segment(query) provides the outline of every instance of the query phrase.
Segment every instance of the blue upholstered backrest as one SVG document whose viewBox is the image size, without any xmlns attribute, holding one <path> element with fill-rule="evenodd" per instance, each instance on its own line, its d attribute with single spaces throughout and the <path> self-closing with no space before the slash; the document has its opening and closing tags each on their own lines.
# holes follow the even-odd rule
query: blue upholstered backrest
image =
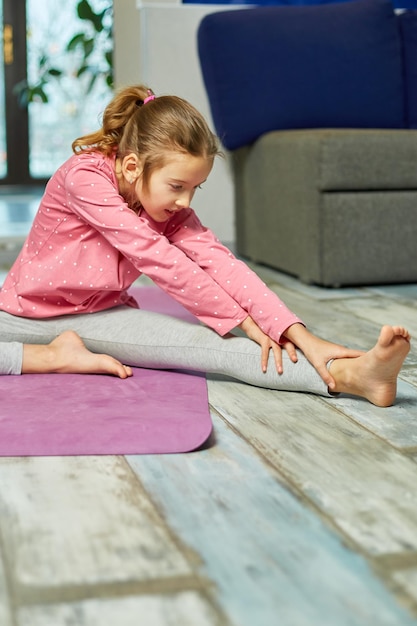
<svg viewBox="0 0 417 626">
<path fill-rule="evenodd" d="M 404 80 L 399 25 L 390 0 L 355 0 L 350 2 L 312 6 L 265 7 L 217 12 L 204 17 L 198 30 L 198 48 L 203 76 L 217 133 L 227 148 L 232 149 L 251 143 L 267 131 L 283 129 L 330 127 L 361 128 L 400 128 L 405 126 Z"/>
</svg>

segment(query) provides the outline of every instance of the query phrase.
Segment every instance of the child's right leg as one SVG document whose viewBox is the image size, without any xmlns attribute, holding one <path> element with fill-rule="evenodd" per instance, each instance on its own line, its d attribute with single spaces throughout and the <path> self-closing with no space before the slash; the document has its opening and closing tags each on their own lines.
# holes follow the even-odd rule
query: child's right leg
<svg viewBox="0 0 417 626">
<path fill-rule="evenodd" d="M 329 369 L 335 379 L 337 392 L 346 393 L 362 397 L 379 406 L 389 406 L 395 401 L 397 385 L 397 378 L 404 360 L 410 349 L 410 337 L 408 331 L 402 327 L 384 326 L 381 330 L 378 340 L 374 347 L 363 355 L 354 359 L 337 359 L 332 362 Z"/>
<path fill-rule="evenodd" d="M 261 366 L 261 351 L 258 344 L 245 337 L 228 336 L 223 338 L 204 326 L 181 321 L 175 318 L 141 310 L 120 307 L 109 311 L 88 316 L 77 316 L 78 331 L 90 349 L 110 354 L 124 363 L 150 368 L 179 369 L 188 369 L 224 375 L 256 386 L 279 390 L 307 392 L 330 396 L 327 387 L 317 372 L 300 351 L 298 351 L 298 362 L 294 364 L 283 350 L 283 374 L 277 374 L 273 355 L 271 351 L 267 372 L 263 374 Z M 336 359 L 328 366 L 337 383 L 334 393 L 346 393 L 362 397 L 379 406 L 388 406 L 393 403 L 396 395 L 397 377 L 410 347 L 409 333 L 402 327 L 384 326 L 377 342 L 371 350 L 356 358 Z"/>
<path fill-rule="evenodd" d="M 78 333 L 90 351 L 110 355 L 126 365 L 158 369 L 183 369 L 224 375 L 253 385 L 273 389 L 310 392 L 329 396 L 326 386 L 316 371 L 300 353 L 298 363 L 292 363 L 284 352 L 284 374 L 278 375 L 272 353 L 267 372 L 263 373 L 261 367 L 261 353 L 259 345 L 245 337 L 228 336 L 222 337 L 203 325 L 190 323 L 168 316 L 129 307 L 117 307 L 107 311 L 91 314 L 77 315 L 41 320 L 33 320 L 12 316 L 0 311 L 0 338 L 9 341 L 18 341 L 24 343 L 47 343 L 66 330 L 71 329 Z"/>
</svg>

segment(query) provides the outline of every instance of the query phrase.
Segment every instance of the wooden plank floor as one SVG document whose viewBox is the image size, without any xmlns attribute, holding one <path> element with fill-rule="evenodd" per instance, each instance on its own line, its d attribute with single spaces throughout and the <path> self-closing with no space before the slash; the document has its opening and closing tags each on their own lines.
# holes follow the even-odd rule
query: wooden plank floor
<svg viewBox="0 0 417 626">
<path fill-rule="evenodd" d="M 213 377 L 207 381 L 215 436 L 206 448 L 192 454 L 118 457 L 0 458 L 0 626 L 277 626 L 417 626 L 417 346 L 415 342 L 402 372 L 397 405 L 384 410 L 348 397 L 326 399 L 303 394 L 279 393 Z M 263 268 L 257 268 L 265 280 L 320 336 L 366 349 L 374 343 L 383 322 L 404 323 L 417 339 L 417 285 L 331 290 L 306 286 L 289 277 Z"/>
</svg>

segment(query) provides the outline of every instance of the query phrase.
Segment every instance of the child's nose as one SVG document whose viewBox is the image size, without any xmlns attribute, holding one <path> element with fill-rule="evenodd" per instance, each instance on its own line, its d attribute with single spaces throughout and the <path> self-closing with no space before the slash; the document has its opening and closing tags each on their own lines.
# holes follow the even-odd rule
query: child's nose
<svg viewBox="0 0 417 626">
<path fill-rule="evenodd" d="M 193 196 L 193 192 L 186 192 L 182 193 L 180 197 L 175 201 L 176 206 L 180 208 L 187 208 L 190 206 L 191 200 Z"/>
</svg>

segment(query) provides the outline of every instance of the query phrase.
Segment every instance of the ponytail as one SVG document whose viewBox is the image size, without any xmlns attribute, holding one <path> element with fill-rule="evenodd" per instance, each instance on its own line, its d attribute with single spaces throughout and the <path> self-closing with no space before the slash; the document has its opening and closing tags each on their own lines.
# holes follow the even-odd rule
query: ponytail
<svg viewBox="0 0 417 626">
<path fill-rule="evenodd" d="M 98 150 L 109 156 L 119 144 L 127 124 L 139 107 L 143 105 L 144 101 L 148 94 L 148 90 L 145 86 L 139 85 L 126 88 L 117 93 L 105 109 L 103 116 L 102 128 L 99 130 L 76 139 L 72 144 L 72 150 L 76 153 L 82 151 Z"/>
</svg>

